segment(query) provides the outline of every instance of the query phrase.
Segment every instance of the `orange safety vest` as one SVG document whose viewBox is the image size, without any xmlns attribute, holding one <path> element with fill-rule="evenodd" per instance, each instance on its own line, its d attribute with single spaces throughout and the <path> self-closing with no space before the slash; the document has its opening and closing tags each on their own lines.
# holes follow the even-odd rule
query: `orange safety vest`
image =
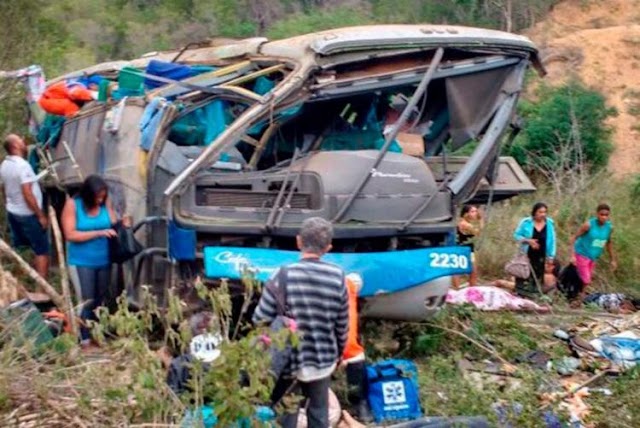
<svg viewBox="0 0 640 428">
<path fill-rule="evenodd" d="M 364 347 L 359 343 L 358 318 L 359 320 L 357 303 L 358 293 L 357 286 L 347 277 L 345 281 L 347 286 L 348 298 L 349 324 L 347 340 L 343 354 L 343 360 L 347 362 L 354 362 L 364 360 Z"/>
</svg>

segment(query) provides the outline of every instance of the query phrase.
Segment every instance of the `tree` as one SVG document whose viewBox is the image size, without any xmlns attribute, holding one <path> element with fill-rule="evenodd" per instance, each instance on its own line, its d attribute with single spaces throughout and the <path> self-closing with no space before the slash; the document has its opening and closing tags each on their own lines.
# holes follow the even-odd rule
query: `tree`
<svg viewBox="0 0 640 428">
<path fill-rule="evenodd" d="M 586 174 L 594 172 L 606 166 L 613 147 L 610 139 L 612 131 L 606 123 L 607 118 L 616 114 L 615 109 L 607 107 L 604 96 L 598 92 L 588 88 L 578 81 L 574 81 L 559 87 L 540 87 L 537 102 L 521 104 L 521 114 L 525 121 L 525 126 L 523 134 L 510 149 L 510 154 L 531 170 L 542 174 L 560 189 L 568 177 L 578 178 L 572 181 L 573 187 L 584 185 Z"/>
</svg>

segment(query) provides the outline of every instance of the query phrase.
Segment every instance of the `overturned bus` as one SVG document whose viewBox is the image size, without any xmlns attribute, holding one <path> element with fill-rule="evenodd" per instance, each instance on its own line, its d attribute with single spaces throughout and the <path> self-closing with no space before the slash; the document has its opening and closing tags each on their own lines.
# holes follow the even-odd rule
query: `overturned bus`
<svg viewBox="0 0 640 428">
<path fill-rule="evenodd" d="M 170 287 L 185 287 L 199 277 L 213 285 L 224 278 L 237 285 L 248 267 L 263 281 L 281 264 L 296 260 L 295 235 L 304 219 L 318 215 L 331 221 L 335 230 L 333 249 L 326 259 L 362 276 L 363 316 L 414 321 L 430 316 L 442 305 L 453 275 L 471 272 L 470 248 L 455 245 L 456 208 L 466 202 L 488 203 L 535 190 L 513 159 L 499 157 L 502 135 L 517 130 L 514 111 L 530 63 L 542 72 L 534 45 L 525 37 L 497 31 L 453 26 L 402 25 L 341 28 L 272 42 L 263 38 L 193 44 L 179 51 L 148 54 L 138 59 L 101 64 L 53 79 L 47 85 L 97 75 L 109 82 L 100 86 L 98 101 L 87 103 L 72 118 L 49 118 L 39 122 L 40 165 L 50 173 L 45 180 L 53 195 L 54 186 L 72 193 L 87 175 L 96 173 L 107 179 L 116 211 L 134 216 L 137 236 L 146 248 L 124 271 L 128 291 L 133 297 L 140 284 L 150 284 L 160 293 Z"/>
</svg>

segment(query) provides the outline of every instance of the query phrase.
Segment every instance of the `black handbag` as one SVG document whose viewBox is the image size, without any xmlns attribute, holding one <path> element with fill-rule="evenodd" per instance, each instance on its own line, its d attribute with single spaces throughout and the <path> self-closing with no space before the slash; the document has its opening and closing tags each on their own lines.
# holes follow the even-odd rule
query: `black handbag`
<svg viewBox="0 0 640 428">
<path fill-rule="evenodd" d="M 276 277 L 268 281 L 266 286 L 271 292 L 276 300 L 277 314 L 269 327 L 274 333 L 290 327 L 293 317 L 286 302 L 287 298 L 287 269 L 283 265 L 280 269 Z M 271 355 L 271 371 L 274 378 L 279 379 L 287 372 L 292 359 L 294 350 L 291 343 L 288 339 L 283 348 L 280 348 L 274 344 L 271 345 L 269 351 Z"/>
<path fill-rule="evenodd" d="M 121 264 L 131 259 L 143 250 L 143 246 L 135 237 L 132 228 L 123 226 L 120 221 L 112 228 L 116 231 L 117 235 L 109 240 L 110 259 L 112 263 Z"/>
</svg>

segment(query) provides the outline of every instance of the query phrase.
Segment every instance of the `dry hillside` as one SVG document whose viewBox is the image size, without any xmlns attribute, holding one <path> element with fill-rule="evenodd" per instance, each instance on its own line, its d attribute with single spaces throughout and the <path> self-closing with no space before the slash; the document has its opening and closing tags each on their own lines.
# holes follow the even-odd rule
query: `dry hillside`
<svg viewBox="0 0 640 428">
<path fill-rule="evenodd" d="M 541 48 L 541 57 L 549 73 L 546 80 L 553 84 L 559 83 L 576 73 L 584 82 L 605 94 L 609 104 L 617 109 L 619 115 L 610 120 L 614 133 L 615 150 L 610 163 L 610 169 L 617 177 L 640 172 L 640 0 L 566 0 L 556 6 L 545 20 L 526 33 Z"/>
</svg>

